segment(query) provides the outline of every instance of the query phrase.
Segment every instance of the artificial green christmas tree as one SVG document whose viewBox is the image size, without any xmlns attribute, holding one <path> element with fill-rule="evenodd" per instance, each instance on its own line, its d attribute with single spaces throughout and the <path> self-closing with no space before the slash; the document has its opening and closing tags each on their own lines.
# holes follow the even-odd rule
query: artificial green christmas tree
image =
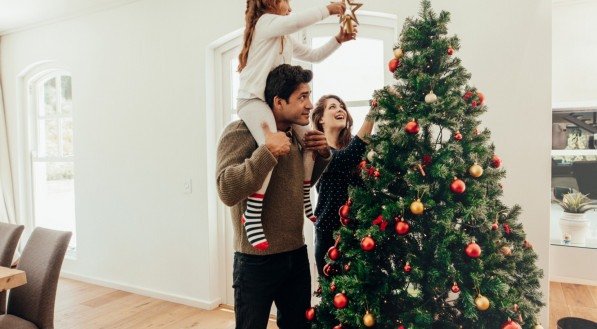
<svg viewBox="0 0 597 329">
<path fill-rule="evenodd" d="M 351 197 L 339 211 L 342 226 L 336 233 L 336 245 L 330 249 L 318 292 L 322 302 L 306 313 L 315 328 L 335 329 L 362 328 L 475 328 L 540 328 L 537 318 L 542 302 L 538 284 L 543 272 L 535 265 L 537 257 L 518 220 L 520 206 L 509 208 L 500 201 L 502 190 L 499 181 L 505 175 L 487 129 L 480 130 L 478 117 L 487 110 L 484 94 L 466 84 L 470 77 L 455 54 L 459 48 L 459 38 L 447 35 L 448 12 L 434 13 L 428 0 L 423 0 L 419 18 L 407 19 L 389 67 L 396 80 L 393 84 L 375 92 L 371 103 L 373 116 L 379 124 L 379 131 L 370 138 L 369 153 L 359 166 L 365 186 L 350 191 Z"/>
</svg>

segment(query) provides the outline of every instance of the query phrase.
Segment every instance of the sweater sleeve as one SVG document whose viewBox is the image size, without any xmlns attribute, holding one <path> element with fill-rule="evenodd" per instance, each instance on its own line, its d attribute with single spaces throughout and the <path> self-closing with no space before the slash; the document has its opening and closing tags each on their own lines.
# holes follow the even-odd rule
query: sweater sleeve
<svg viewBox="0 0 597 329">
<path fill-rule="evenodd" d="M 260 146 L 255 150 L 255 141 L 251 137 L 249 132 L 245 133 L 237 128 L 240 123 L 233 123 L 227 127 L 220 139 L 217 151 L 216 176 L 218 193 L 221 200 L 228 206 L 232 206 L 242 201 L 260 188 L 269 172 L 274 168 L 277 163 L 276 159 L 269 151 L 265 145 Z"/>
<path fill-rule="evenodd" d="M 291 37 L 293 46 L 293 56 L 300 60 L 313 63 L 317 63 L 320 62 L 331 55 L 333 52 L 339 48 L 341 44 L 333 37 L 325 44 L 319 47 L 314 49 L 304 45 L 297 40 Z"/>
<path fill-rule="evenodd" d="M 332 162 L 331 162 L 328 170 L 335 171 L 346 171 L 354 169 L 358 164 L 361 160 L 365 152 L 366 148 L 366 143 L 361 139 L 357 136 L 354 136 L 349 143 L 348 146 L 335 152 Z"/>
<path fill-rule="evenodd" d="M 256 25 L 255 30 L 255 38 L 267 39 L 269 38 L 283 36 L 291 34 L 322 20 L 329 16 L 329 11 L 325 5 L 320 7 L 314 7 L 299 13 L 285 16 L 273 14 L 265 14 L 261 16 Z"/>
<path fill-rule="evenodd" d="M 311 179 L 311 186 L 315 185 L 315 184 L 326 169 L 330 163 L 333 158 L 333 156 L 328 157 L 330 158 L 325 159 L 320 156 L 317 156 L 314 164 L 313 171 Z"/>
</svg>

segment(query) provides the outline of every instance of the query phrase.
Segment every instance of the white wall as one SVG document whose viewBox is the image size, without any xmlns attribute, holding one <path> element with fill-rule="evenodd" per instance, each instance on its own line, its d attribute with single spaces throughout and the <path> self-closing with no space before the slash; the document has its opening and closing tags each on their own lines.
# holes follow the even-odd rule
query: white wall
<svg viewBox="0 0 597 329">
<path fill-rule="evenodd" d="M 553 5 L 553 37 L 552 41 L 553 71 L 553 101 L 554 107 L 583 106 L 597 107 L 597 65 L 594 57 L 597 52 L 597 22 L 594 18 L 597 14 L 597 1 L 577 0 L 558 3 Z M 594 261 L 597 256 L 597 250 L 562 246 L 550 246 L 550 276 L 556 281 L 597 285 L 597 271 L 595 271 Z M 551 225 L 557 227 L 557 215 L 553 215 Z"/>
<path fill-rule="evenodd" d="M 65 270 L 79 276 L 193 301 L 199 305 L 216 303 L 219 295 L 214 255 L 213 227 L 207 227 L 207 193 L 214 193 L 206 180 L 205 170 L 214 158 L 206 153 L 208 143 L 204 131 L 211 122 L 205 122 L 205 103 L 205 47 L 221 36 L 241 27 L 245 1 L 205 2 L 182 0 L 173 3 L 163 0 L 144 0 L 115 9 L 2 37 L 0 45 L 2 76 L 13 144 L 16 139 L 16 76 L 28 65 L 39 60 L 54 59 L 70 68 L 73 74 L 76 149 L 78 260 L 65 263 Z M 509 204 L 520 203 L 524 210 L 522 219 L 540 257 L 540 267 L 548 269 L 548 226 L 541 224 L 549 217 L 550 79 L 551 7 L 547 1 L 486 0 L 475 4 L 445 0 L 434 0 L 434 8 L 452 11 L 450 31 L 461 36 L 462 49 L 458 54 L 473 77 L 472 82 L 486 93 L 490 110 L 483 121 L 493 132 L 493 139 L 509 173 L 505 183 L 505 201 Z M 364 10 L 398 14 L 401 28 L 403 18 L 418 13 L 418 1 L 367 0 Z M 183 195 L 182 186 L 185 178 L 193 178 L 194 194 Z M 316 0 L 292 1 L 295 11 L 321 2 Z M 547 279 L 543 281 L 547 297 Z"/>
</svg>

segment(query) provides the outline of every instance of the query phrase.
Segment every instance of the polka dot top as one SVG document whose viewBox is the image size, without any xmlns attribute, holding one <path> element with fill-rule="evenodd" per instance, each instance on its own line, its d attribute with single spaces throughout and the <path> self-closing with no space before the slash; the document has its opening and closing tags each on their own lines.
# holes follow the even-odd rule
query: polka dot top
<svg viewBox="0 0 597 329">
<path fill-rule="evenodd" d="M 366 144 L 358 136 L 354 136 L 346 147 L 340 150 L 332 149 L 333 157 L 326 169 L 321 176 L 316 185 L 319 196 L 315 213 L 318 218 L 315 224 L 316 228 L 322 232 L 334 232 L 340 225 L 338 212 L 340 207 L 348 200 L 348 190 L 349 186 L 360 186 L 362 183 L 358 170 L 358 165 L 364 155 L 366 148 Z"/>
</svg>

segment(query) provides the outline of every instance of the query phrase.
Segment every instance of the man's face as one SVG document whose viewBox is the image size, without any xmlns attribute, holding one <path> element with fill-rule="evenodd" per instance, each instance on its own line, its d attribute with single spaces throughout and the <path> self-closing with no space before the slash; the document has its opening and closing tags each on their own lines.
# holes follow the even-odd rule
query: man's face
<svg viewBox="0 0 597 329">
<path fill-rule="evenodd" d="M 305 83 L 299 85 L 297 89 L 290 95 L 288 102 L 282 99 L 277 99 L 277 104 L 280 108 L 279 114 L 282 121 L 291 124 L 296 124 L 304 126 L 309 124 L 309 119 L 310 111 L 314 108 L 310 98 L 311 94 L 311 90 L 309 85 Z"/>
</svg>

